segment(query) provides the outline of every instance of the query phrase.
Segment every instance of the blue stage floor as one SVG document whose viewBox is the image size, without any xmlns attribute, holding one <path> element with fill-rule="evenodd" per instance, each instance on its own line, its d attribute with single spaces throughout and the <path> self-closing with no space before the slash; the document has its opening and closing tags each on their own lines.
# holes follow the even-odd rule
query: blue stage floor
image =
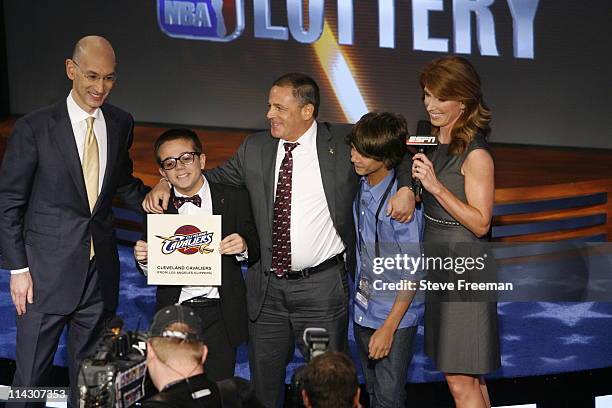
<svg viewBox="0 0 612 408">
<path fill-rule="evenodd" d="M 502 368 L 490 375 L 491 378 L 508 377 L 518 377 L 584 370 L 612 366 L 612 303 L 597 302 L 571 303 L 518 302 L 514 303 L 499 303 L 498 308 L 500 317 L 502 346 Z M 147 286 L 145 278 L 135 269 L 131 247 L 120 246 L 120 254 L 122 273 L 119 314 L 125 322 L 125 330 L 147 329 L 154 310 L 154 287 Z M 15 313 L 9 293 L 9 272 L 0 270 L 0 353 L 0 357 L 14 359 L 15 327 Z M 432 362 L 423 354 L 423 327 L 419 326 L 415 354 L 408 376 L 408 382 L 429 382 L 442 380 L 441 374 L 434 369 Z M 248 378 L 249 374 L 246 347 L 240 347 L 236 369 L 236 374 Z M 54 361 L 56 365 L 65 365 L 66 352 L 63 340 Z M 287 372 L 287 382 L 294 368 L 304 362 L 297 351 L 294 360 Z M 351 347 L 355 356 L 354 343 L 351 336 Z"/>
</svg>

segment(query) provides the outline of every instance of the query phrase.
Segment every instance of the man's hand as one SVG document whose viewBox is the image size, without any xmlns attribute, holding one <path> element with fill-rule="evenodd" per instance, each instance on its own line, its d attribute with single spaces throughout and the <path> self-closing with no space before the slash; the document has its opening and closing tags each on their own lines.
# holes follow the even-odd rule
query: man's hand
<svg viewBox="0 0 612 408">
<path fill-rule="evenodd" d="M 152 213 L 161 214 L 168 208 L 168 204 L 170 196 L 170 187 L 169 182 L 165 181 L 165 179 L 161 179 L 158 183 L 146 196 L 142 203 L 142 208 L 148 213 Z M 160 207 L 160 199 L 162 203 Z"/>
<path fill-rule="evenodd" d="M 229 235 L 222 240 L 220 244 L 220 253 L 226 255 L 234 255 L 242 253 L 247 249 L 247 245 L 245 240 L 237 233 L 234 233 Z"/>
<path fill-rule="evenodd" d="M 389 200 L 387 208 L 387 215 L 390 215 L 394 219 L 402 223 L 409 222 L 412 218 L 415 207 L 415 195 L 409 188 L 404 186 L 397 191 Z"/>
<path fill-rule="evenodd" d="M 391 327 L 383 324 L 380 328 L 376 330 L 370 339 L 368 348 L 369 350 L 369 358 L 374 360 L 381 359 L 385 357 L 389 354 L 393 341 L 395 330 Z"/>
<path fill-rule="evenodd" d="M 12 299 L 18 315 L 22 315 L 26 313 L 26 299 L 29 304 L 33 304 L 33 284 L 30 272 L 23 272 L 21 273 L 11 275 L 10 284 L 10 290 Z"/>
<path fill-rule="evenodd" d="M 148 246 L 147 242 L 142 240 L 138 240 L 135 245 L 134 248 L 134 256 L 137 261 L 142 264 L 147 264 L 148 256 L 147 254 Z"/>
</svg>

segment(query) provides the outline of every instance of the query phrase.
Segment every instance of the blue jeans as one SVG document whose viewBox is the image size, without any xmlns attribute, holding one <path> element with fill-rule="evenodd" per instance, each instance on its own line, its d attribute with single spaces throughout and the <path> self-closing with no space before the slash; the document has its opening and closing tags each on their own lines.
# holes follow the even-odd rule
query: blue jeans
<svg viewBox="0 0 612 408">
<path fill-rule="evenodd" d="M 418 326 L 413 326 L 399 329 L 395 332 L 392 345 L 389 354 L 384 358 L 377 360 L 368 359 L 368 344 L 375 330 L 354 323 L 355 339 L 359 349 L 359 356 L 366 383 L 366 389 L 369 397 L 370 407 L 377 408 L 406 407 L 406 374 L 413 355 L 413 341 Z"/>
</svg>

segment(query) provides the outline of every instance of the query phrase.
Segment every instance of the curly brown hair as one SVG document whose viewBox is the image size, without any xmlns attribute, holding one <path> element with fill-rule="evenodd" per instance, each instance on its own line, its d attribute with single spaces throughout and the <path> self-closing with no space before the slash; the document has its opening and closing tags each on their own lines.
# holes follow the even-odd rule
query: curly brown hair
<svg viewBox="0 0 612 408">
<path fill-rule="evenodd" d="M 449 147 L 449 153 L 456 155 L 462 154 L 477 134 L 486 137 L 490 131 L 491 112 L 483 98 L 480 77 L 472 64 L 466 58 L 454 56 L 447 56 L 430 62 L 422 71 L 420 75 L 420 84 L 423 91 L 426 86 L 432 94 L 441 99 L 462 102 L 466 107 L 451 130 L 451 141 Z M 434 128 L 433 132 L 437 135 L 438 129 Z"/>
</svg>

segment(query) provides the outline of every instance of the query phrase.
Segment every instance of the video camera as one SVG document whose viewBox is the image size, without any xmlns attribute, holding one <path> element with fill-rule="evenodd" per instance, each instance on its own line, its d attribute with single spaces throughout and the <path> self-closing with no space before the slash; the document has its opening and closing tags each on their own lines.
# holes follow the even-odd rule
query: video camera
<svg viewBox="0 0 612 408">
<path fill-rule="evenodd" d="M 311 359 L 328 351 L 330 337 L 326 330 L 322 328 L 305 328 L 303 335 L 303 342 L 305 346 L 305 358 L 307 364 Z M 292 377 L 291 384 L 291 403 L 290 407 L 303 408 L 302 397 L 301 397 L 303 385 L 301 379 L 301 375 L 306 365 L 297 368 Z"/>
<path fill-rule="evenodd" d="M 82 408 L 100 407 L 105 408 L 126 408 L 132 405 L 144 396 L 144 382 L 146 371 L 146 333 L 137 331 L 125 333 L 120 332 L 124 322 L 119 317 L 115 317 L 107 325 L 104 336 L 99 342 L 93 355 L 85 359 L 82 363 L 78 373 L 79 405 Z"/>
</svg>

